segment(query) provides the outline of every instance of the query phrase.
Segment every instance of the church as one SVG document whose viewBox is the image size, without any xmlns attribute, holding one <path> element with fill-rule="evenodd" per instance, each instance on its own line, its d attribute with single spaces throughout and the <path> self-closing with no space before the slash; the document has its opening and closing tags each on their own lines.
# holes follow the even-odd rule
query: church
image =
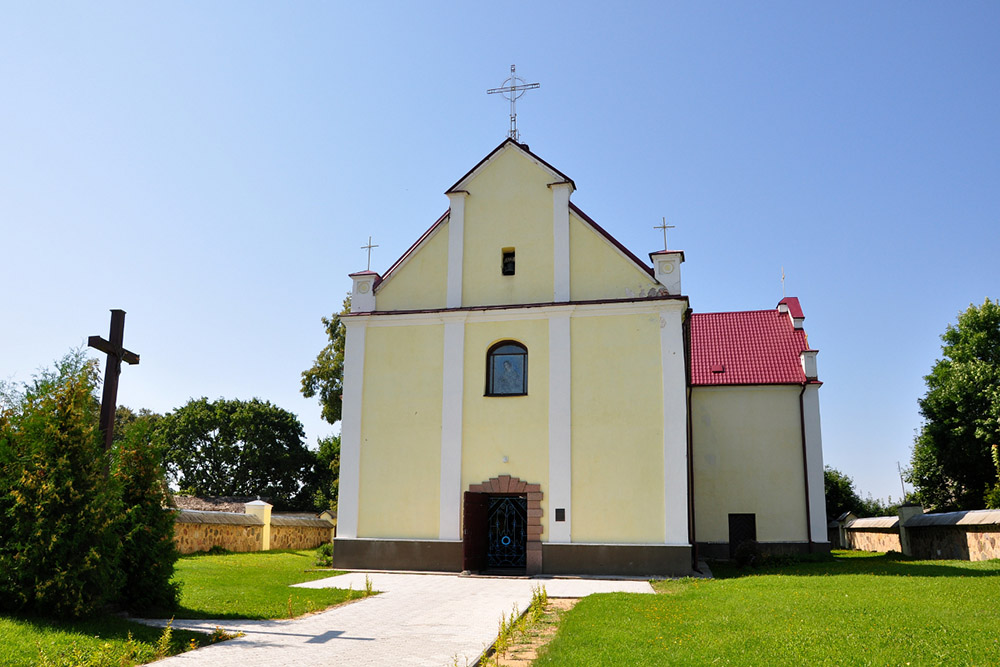
<svg viewBox="0 0 1000 667">
<path fill-rule="evenodd" d="M 680 286 L 684 252 L 664 249 L 649 253 L 647 264 L 573 203 L 574 181 L 514 139 L 506 139 L 447 190 L 449 208 L 383 275 L 369 270 L 352 273 L 351 312 L 342 317 L 346 330 L 338 520 L 334 567 L 512 574 L 686 575 L 701 558 L 728 558 L 739 543 L 754 539 L 763 551 L 794 553 L 828 550 L 816 355 L 807 342 L 799 299 L 788 297 L 769 309 L 721 313 L 697 313 Z"/>
</svg>

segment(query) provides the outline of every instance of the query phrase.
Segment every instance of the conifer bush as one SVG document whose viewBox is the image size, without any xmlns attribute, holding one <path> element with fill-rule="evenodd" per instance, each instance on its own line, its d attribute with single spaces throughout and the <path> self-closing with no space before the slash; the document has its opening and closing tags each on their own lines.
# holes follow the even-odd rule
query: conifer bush
<svg viewBox="0 0 1000 667">
<path fill-rule="evenodd" d="M 173 543 L 174 513 L 164 509 L 168 503 L 168 495 L 161 466 L 162 452 L 153 440 L 154 422 L 149 417 L 139 416 L 127 426 L 116 440 L 114 455 L 114 480 L 120 491 L 122 509 L 116 527 L 121 539 L 121 562 L 122 588 L 119 596 L 123 605 L 132 613 L 163 612 L 175 609 L 179 599 L 179 585 L 171 582 L 175 563 L 179 555 Z"/>
<path fill-rule="evenodd" d="M 0 555 L 0 605 L 7 609 L 63 617 L 79 617 L 112 600 L 118 591 L 118 546 L 112 517 L 117 513 L 117 499 L 104 478 L 105 458 L 97 427 L 94 393 L 97 377 L 96 364 L 78 353 L 63 358 L 56 371 L 42 374 L 21 393 L 5 392 L 5 404 L 0 422 L 0 532 L 6 544 Z"/>
<path fill-rule="evenodd" d="M 44 371 L 22 387 L 0 384 L 0 610 L 66 618 L 86 616 L 112 602 L 133 610 L 174 608 L 179 592 L 170 582 L 176 557 L 172 541 L 173 517 L 163 509 L 164 488 L 158 451 L 150 445 L 150 425 L 139 420 L 128 427 L 114 449 L 113 464 L 109 461 L 98 426 L 97 365 L 78 350 L 66 356 L 52 371 Z"/>
</svg>

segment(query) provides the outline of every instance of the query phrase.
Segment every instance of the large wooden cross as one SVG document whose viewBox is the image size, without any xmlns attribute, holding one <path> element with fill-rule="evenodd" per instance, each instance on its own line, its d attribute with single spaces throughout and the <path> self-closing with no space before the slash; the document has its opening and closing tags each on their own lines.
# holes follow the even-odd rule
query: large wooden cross
<svg viewBox="0 0 1000 667">
<path fill-rule="evenodd" d="M 123 348 L 123 340 L 125 311 L 118 309 L 112 309 L 110 331 L 108 340 L 97 336 L 89 336 L 88 345 L 107 354 L 107 358 L 99 425 L 104 437 L 106 452 L 111 449 L 116 408 L 118 382 L 122 360 L 131 365 L 139 363 L 139 355 Z"/>
</svg>

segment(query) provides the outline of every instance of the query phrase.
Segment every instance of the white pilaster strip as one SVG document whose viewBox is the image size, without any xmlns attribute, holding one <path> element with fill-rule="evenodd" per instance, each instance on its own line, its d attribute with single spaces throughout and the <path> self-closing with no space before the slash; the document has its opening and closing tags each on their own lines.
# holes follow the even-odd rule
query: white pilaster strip
<svg viewBox="0 0 1000 667">
<path fill-rule="evenodd" d="M 553 267 L 554 287 L 553 302 L 565 302 L 570 300 L 570 262 L 569 239 L 569 198 L 572 191 L 572 183 L 557 183 L 550 186 L 553 192 Z"/>
<path fill-rule="evenodd" d="M 448 194 L 450 202 L 448 252 L 448 264 L 446 306 L 450 308 L 458 308 L 462 306 L 462 283 L 464 236 L 464 205 L 468 192 L 452 192 Z"/>
<path fill-rule="evenodd" d="M 357 538 L 359 510 L 361 430 L 366 323 L 343 318 L 346 327 L 341 434 L 341 460 L 338 502 L 338 516 L 337 537 Z"/>
<path fill-rule="evenodd" d="M 544 541 L 555 543 L 571 543 L 571 385 L 570 318 L 568 313 L 552 314 L 549 320 L 549 486 L 547 497 L 548 517 Z M 555 521 L 555 508 L 565 508 L 565 520 L 560 522 Z"/>
<path fill-rule="evenodd" d="M 460 523 L 462 494 L 461 481 L 463 408 L 464 348 L 465 325 L 463 321 L 449 321 L 444 324 L 443 377 L 440 478 L 439 523 L 439 540 L 461 540 L 461 528 Z"/>
<path fill-rule="evenodd" d="M 802 399 L 803 418 L 805 427 L 806 448 L 806 466 L 809 489 L 810 537 L 812 541 L 824 543 L 829 541 L 826 526 L 826 514 L 820 416 L 819 403 L 819 384 L 811 384 L 806 386 Z"/>
<path fill-rule="evenodd" d="M 665 544 L 689 545 L 688 518 L 688 505 L 686 383 L 683 347 L 682 311 L 674 309 L 660 311 L 661 340 L 661 360 L 663 391 L 663 448 L 665 503 Z"/>
</svg>

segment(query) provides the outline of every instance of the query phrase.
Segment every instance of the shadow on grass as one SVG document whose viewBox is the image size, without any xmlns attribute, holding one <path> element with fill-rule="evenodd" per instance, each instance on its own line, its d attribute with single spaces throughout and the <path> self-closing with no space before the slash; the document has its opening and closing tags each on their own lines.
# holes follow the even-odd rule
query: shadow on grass
<svg viewBox="0 0 1000 667">
<path fill-rule="evenodd" d="M 741 567 L 733 563 L 722 561 L 712 562 L 710 566 L 716 579 L 727 579 L 751 576 L 766 576 L 771 575 L 800 576 L 865 575 L 915 577 L 1000 577 L 1000 560 L 970 562 L 960 561 L 938 561 L 916 560 L 892 553 L 885 554 L 862 552 L 836 552 L 828 555 L 815 554 L 803 557 L 798 562 L 769 565 L 766 561 L 761 567 Z"/>
<path fill-rule="evenodd" d="M 163 629 L 134 622 L 115 616 L 98 616 L 92 619 L 78 620 L 56 620 L 39 617 L 11 614 L 6 617 L 29 626 L 40 634 L 51 632 L 63 632 L 91 637 L 99 637 L 104 641 L 127 641 L 130 637 L 134 640 L 155 645 L 163 633 Z M 173 629 L 171 640 L 171 653 L 178 653 L 187 648 L 193 638 L 199 646 L 206 643 L 207 635 L 203 633 L 177 629 Z"/>
</svg>

